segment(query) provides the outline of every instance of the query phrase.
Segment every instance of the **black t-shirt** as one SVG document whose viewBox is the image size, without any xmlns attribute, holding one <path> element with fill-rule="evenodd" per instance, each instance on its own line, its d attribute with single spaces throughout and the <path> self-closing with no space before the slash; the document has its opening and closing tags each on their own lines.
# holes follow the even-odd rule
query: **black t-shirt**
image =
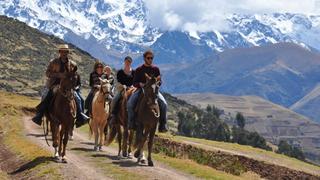
<svg viewBox="0 0 320 180">
<path fill-rule="evenodd" d="M 130 75 L 127 75 L 124 71 L 123 69 L 122 69 L 118 71 L 117 74 L 117 81 L 123 85 L 129 86 L 128 87 L 133 85 L 133 81 L 135 72 L 136 71 L 132 70 Z"/>
</svg>

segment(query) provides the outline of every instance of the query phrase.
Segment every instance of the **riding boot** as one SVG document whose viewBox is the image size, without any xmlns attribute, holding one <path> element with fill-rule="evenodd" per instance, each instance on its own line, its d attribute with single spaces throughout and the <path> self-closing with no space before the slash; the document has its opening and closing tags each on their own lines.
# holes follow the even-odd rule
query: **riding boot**
<svg viewBox="0 0 320 180">
<path fill-rule="evenodd" d="M 33 122 L 40 126 L 41 126 L 42 122 L 42 118 L 46 110 L 47 110 L 50 103 L 52 99 L 53 95 L 52 90 L 49 90 L 46 96 L 45 97 L 36 108 L 37 111 L 35 116 L 32 119 Z"/>
<path fill-rule="evenodd" d="M 75 125 L 76 123 L 76 128 L 77 128 L 83 125 L 88 122 L 90 118 L 87 116 L 85 115 L 87 114 L 82 113 L 81 108 L 79 103 L 82 103 L 77 101 L 76 100 L 77 111 L 76 120 Z"/>
<path fill-rule="evenodd" d="M 162 133 L 164 133 L 168 131 L 166 124 L 166 118 L 160 118 L 159 121 L 158 131 Z"/>
<path fill-rule="evenodd" d="M 161 109 L 160 113 L 159 122 L 158 131 L 162 133 L 164 133 L 168 131 L 166 124 L 167 122 L 166 114 L 166 110 L 165 108 L 161 106 L 160 110 Z"/>
<path fill-rule="evenodd" d="M 77 114 L 75 125 L 76 125 L 76 128 L 78 128 L 85 124 L 89 121 L 90 118 L 83 113 L 81 111 L 80 114 Z"/>
<path fill-rule="evenodd" d="M 136 118 L 135 117 L 131 119 L 133 120 L 131 122 L 128 118 L 129 122 L 128 120 L 128 128 L 131 130 L 136 130 L 137 127 L 136 122 L 135 118 L 136 120 Z"/>
</svg>

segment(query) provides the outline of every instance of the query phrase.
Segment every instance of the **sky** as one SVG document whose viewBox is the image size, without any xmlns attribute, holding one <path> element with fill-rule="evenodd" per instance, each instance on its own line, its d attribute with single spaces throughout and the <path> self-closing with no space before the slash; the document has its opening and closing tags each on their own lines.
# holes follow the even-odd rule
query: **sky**
<svg viewBox="0 0 320 180">
<path fill-rule="evenodd" d="M 314 14 L 320 14 L 320 0 L 144 0 L 149 11 L 149 15 L 148 16 L 151 24 L 164 30 L 182 30 L 191 32 L 193 31 L 204 32 L 209 31 L 214 29 L 219 30 L 228 30 L 228 25 L 226 18 L 228 15 L 236 13 L 243 14 L 253 14 L 260 13 L 258 14 L 281 13 L 291 13 Z"/>
</svg>

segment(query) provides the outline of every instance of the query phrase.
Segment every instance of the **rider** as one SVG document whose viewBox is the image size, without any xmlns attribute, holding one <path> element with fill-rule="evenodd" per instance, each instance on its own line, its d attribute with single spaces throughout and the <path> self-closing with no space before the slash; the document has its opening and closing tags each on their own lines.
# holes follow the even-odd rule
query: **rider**
<svg viewBox="0 0 320 180">
<path fill-rule="evenodd" d="M 88 111 L 85 113 L 88 115 L 90 115 L 91 111 L 92 105 L 91 106 L 94 96 L 94 92 L 95 92 L 97 87 L 99 86 L 101 82 L 100 83 L 100 78 L 103 79 L 105 78 L 103 71 L 104 66 L 101 61 L 96 61 L 94 65 L 93 72 L 90 73 L 90 77 L 89 84 L 91 88 L 91 89 L 85 101 L 85 107 Z"/>
<path fill-rule="evenodd" d="M 80 89 L 82 85 L 81 83 L 81 79 L 79 74 L 77 72 L 76 74 L 76 87 L 74 88 L 75 90 L 75 99 L 77 103 L 76 102 L 77 106 L 77 111 L 79 111 L 78 114 L 83 113 L 84 113 L 84 101 L 82 96 L 81 93 Z M 76 125 L 77 128 L 85 124 L 87 121 L 76 121 L 75 125 Z M 90 118 L 88 116 L 88 119 L 87 120 Z"/>
<path fill-rule="evenodd" d="M 122 86 L 121 89 L 119 87 L 118 90 L 112 101 L 112 106 L 111 104 L 112 109 L 111 111 L 112 115 L 111 115 L 113 123 L 115 118 L 119 108 L 119 104 L 123 90 L 125 90 L 125 89 L 133 86 L 133 79 L 135 71 L 131 68 L 132 59 L 130 56 L 126 56 L 124 60 L 124 68 L 118 71 L 117 74 L 117 80 L 120 86 Z M 123 87 L 125 88 L 122 88 Z"/>
<path fill-rule="evenodd" d="M 148 50 L 143 54 L 144 60 L 144 64 L 137 68 L 134 76 L 134 80 L 133 82 L 134 86 L 138 88 L 132 95 L 129 99 L 127 105 L 128 113 L 129 129 L 133 129 L 135 124 L 135 114 L 134 110 L 141 92 L 141 88 L 145 86 L 146 80 L 145 73 L 149 75 L 150 76 L 152 75 L 156 77 L 160 76 L 160 72 L 159 68 L 152 64 L 153 62 L 154 55 L 152 51 Z M 158 131 L 161 132 L 166 132 L 168 131 L 166 125 L 166 119 L 167 103 L 162 94 L 159 91 L 158 97 L 158 101 L 160 109 L 160 115 Z"/>
<path fill-rule="evenodd" d="M 48 109 L 51 101 L 52 101 L 54 95 L 53 90 L 53 89 L 59 85 L 60 81 L 60 79 L 66 77 L 65 70 L 68 66 L 72 67 L 76 67 L 77 66 L 75 62 L 71 61 L 68 57 L 69 51 L 70 50 L 68 45 L 67 44 L 63 44 L 58 46 L 59 57 L 52 59 L 49 64 L 46 71 L 46 75 L 48 78 L 46 85 L 48 91 L 47 93 L 40 103 L 36 108 L 37 111 L 35 116 L 31 120 L 40 126 L 42 123 L 42 118 L 44 114 Z M 85 114 L 81 113 L 81 111 L 77 110 L 77 114 L 76 123 L 81 124 L 85 122 L 89 119 Z M 79 101 L 76 101 L 78 107 L 80 106 Z"/>
<path fill-rule="evenodd" d="M 114 76 L 112 74 L 112 70 L 110 66 L 105 66 L 104 68 L 104 72 L 103 79 L 105 79 L 109 80 L 109 82 L 111 86 L 111 91 L 108 97 L 107 98 L 110 102 L 113 98 L 114 94 Z"/>
</svg>

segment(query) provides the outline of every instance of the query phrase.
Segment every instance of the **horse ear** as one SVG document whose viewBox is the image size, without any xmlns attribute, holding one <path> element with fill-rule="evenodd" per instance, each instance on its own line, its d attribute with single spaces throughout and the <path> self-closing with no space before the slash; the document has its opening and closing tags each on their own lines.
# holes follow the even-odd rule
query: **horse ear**
<svg viewBox="0 0 320 180">
<path fill-rule="evenodd" d="M 145 77 L 149 80 L 152 78 L 146 73 L 145 72 Z"/>
</svg>

